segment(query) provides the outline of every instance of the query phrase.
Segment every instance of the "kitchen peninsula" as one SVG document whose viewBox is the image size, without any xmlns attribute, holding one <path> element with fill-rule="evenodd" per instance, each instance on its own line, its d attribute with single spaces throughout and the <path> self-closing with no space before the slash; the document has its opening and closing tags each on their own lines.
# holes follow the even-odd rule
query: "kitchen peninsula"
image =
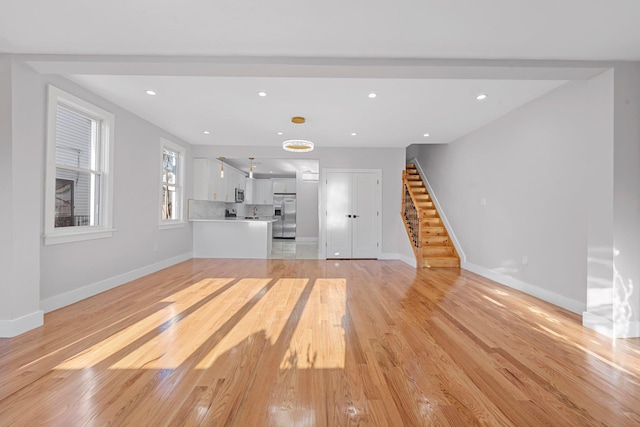
<svg viewBox="0 0 640 427">
<path fill-rule="evenodd" d="M 254 216 L 226 217 L 229 205 L 222 202 L 214 201 L 188 200 L 189 221 L 193 223 L 193 252 L 195 258 L 258 258 L 265 259 L 271 257 L 272 229 L 272 208 L 267 206 L 253 209 Z"/>
<path fill-rule="evenodd" d="M 272 231 L 272 219 L 244 219 L 229 218 L 225 219 L 203 219 L 191 220 L 193 224 L 193 250 L 195 258 L 260 258 L 265 259 L 271 257 Z"/>
</svg>

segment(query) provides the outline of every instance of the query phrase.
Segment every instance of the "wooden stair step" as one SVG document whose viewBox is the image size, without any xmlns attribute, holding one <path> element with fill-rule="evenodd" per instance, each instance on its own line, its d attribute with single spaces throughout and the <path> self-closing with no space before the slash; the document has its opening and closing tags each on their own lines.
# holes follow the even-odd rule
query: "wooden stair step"
<svg viewBox="0 0 640 427">
<path fill-rule="evenodd" d="M 421 179 L 419 175 L 417 174 L 407 174 L 407 180 L 412 181 L 420 181 L 421 183 Z"/>
<path fill-rule="evenodd" d="M 423 194 L 427 194 L 427 189 L 424 187 L 410 187 L 411 191 L 414 195 L 418 195 L 418 194 L 422 195 Z"/>
<path fill-rule="evenodd" d="M 416 200 L 421 201 L 430 201 L 430 196 L 426 193 L 422 193 L 424 194 L 416 194 L 415 196 Z"/>
<path fill-rule="evenodd" d="M 421 231 L 423 236 L 447 236 L 447 233 L 445 228 L 441 226 L 424 226 L 426 227 L 422 227 Z"/>
<path fill-rule="evenodd" d="M 441 219 L 436 217 L 430 217 L 426 218 L 422 218 L 421 224 L 426 227 L 431 227 L 435 226 L 437 227 L 442 225 Z"/>
<path fill-rule="evenodd" d="M 460 267 L 460 260 L 456 257 L 423 257 L 423 268 L 436 267 Z"/>
<path fill-rule="evenodd" d="M 407 170 L 412 169 L 414 169 L 415 171 L 416 167 L 415 164 L 406 164 L 405 166 Z"/>
<path fill-rule="evenodd" d="M 419 203 L 417 204 L 417 208 L 420 210 L 430 209 L 434 209 L 433 203 L 429 202 L 424 202 L 426 203 Z"/>
<path fill-rule="evenodd" d="M 423 246 L 422 251 L 423 257 L 440 257 L 455 256 L 455 249 L 451 246 Z"/>
<path fill-rule="evenodd" d="M 425 208 L 427 209 L 422 209 L 420 210 L 422 218 L 427 218 L 438 217 L 438 214 L 436 209 L 434 208 Z"/>
<path fill-rule="evenodd" d="M 427 246 L 446 246 L 450 244 L 448 235 L 428 235 L 422 237 L 421 241 L 422 245 Z"/>
<path fill-rule="evenodd" d="M 424 187 L 424 185 L 421 180 L 413 180 L 408 182 L 408 185 L 413 188 L 414 187 Z"/>
</svg>

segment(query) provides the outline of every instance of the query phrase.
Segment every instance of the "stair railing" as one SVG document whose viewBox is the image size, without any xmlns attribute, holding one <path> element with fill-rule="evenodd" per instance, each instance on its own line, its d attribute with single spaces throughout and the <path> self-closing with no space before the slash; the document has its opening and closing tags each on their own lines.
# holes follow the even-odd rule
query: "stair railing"
<svg viewBox="0 0 640 427">
<path fill-rule="evenodd" d="M 418 267 L 422 266 L 423 259 L 422 255 L 421 238 L 422 233 L 421 230 L 420 212 L 417 206 L 417 202 L 414 198 L 409 186 L 408 175 L 406 171 L 403 171 L 402 178 L 403 186 L 402 209 L 402 216 L 405 227 L 410 238 Z"/>
</svg>

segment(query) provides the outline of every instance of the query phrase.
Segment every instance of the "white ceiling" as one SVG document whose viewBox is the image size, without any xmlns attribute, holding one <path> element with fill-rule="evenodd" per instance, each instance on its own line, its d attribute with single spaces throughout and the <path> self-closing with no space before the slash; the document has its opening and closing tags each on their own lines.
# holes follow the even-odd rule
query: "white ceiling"
<svg viewBox="0 0 640 427">
<path fill-rule="evenodd" d="M 2 0 L 0 19 L 0 52 L 34 55 L 25 57 L 40 72 L 61 74 L 193 144 L 276 146 L 286 137 L 311 139 L 320 147 L 404 147 L 412 143 L 449 143 L 556 87 L 569 79 L 557 62 L 545 73 L 540 62 L 503 63 L 502 68 L 460 59 L 640 60 L 640 0 L 611 0 L 604 2 L 577 0 L 551 1 L 471 0 L 327 1 L 319 2 L 238 0 L 170 2 L 151 0 L 96 2 L 73 0 Z M 292 115 L 305 115 L 308 124 L 296 127 L 289 122 Z M 402 62 L 409 68 L 387 73 L 379 69 Z M 211 63 L 224 56 L 234 66 L 226 67 Z M 508 73 L 515 65 L 538 72 Z M 480 91 L 490 95 L 482 103 L 474 99 Z M 159 93 L 153 97 L 143 94 L 149 88 Z M 373 100 L 366 96 L 372 91 L 379 95 Z M 268 97 L 256 96 L 263 89 Z"/>
<path fill-rule="evenodd" d="M 423 58 L 617 59 L 640 60 L 640 3 L 636 0 L 538 0 L 534 1 L 512 0 L 361 0 L 355 1 L 333 0 L 316 1 L 284 0 L 199 0 L 177 1 L 139 0 L 82 1 L 78 0 L 2 0 L 0 19 L 0 51 L 19 53 L 65 53 L 74 54 L 284 56 Z"/>
</svg>

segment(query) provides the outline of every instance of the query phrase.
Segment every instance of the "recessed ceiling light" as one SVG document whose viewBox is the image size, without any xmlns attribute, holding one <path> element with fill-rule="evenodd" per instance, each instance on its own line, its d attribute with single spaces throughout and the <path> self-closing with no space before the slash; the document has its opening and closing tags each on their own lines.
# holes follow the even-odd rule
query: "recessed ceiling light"
<svg viewBox="0 0 640 427">
<path fill-rule="evenodd" d="M 377 96 L 377 94 L 372 92 L 373 93 L 369 93 L 368 96 L 370 98 L 376 98 Z"/>
<path fill-rule="evenodd" d="M 144 92 L 148 95 L 152 96 L 156 95 L 156 92 L 152 90 L 147 90 Z"/>
<path fill-rule="evenodd" d="M 266 97 L 267 95 L 267 93 L 263 91 L 259 91 L 261 92 L 258 92 L 258 96 L 262 97 Z"/>
<path fill-rule="evenodd" d="M 203 134 L 208 135 L 210 134 L 210 131 L 205 130 L 204 132 L 203 130 Z"/>
<path fill-rule="evenodd" d="M 483 100 L 487 98 L 487 95 L 483 93 L 476 96 L 477 101 L 478 100 Z"/>
<path fill-rule="evenodd" d="M 358 134 L 356 132 L 352 132 L 351 135 L 351 136 L 355 136 Z"/>
<path fill-rule="evenodd" d="M 423 134 L 424 137 L 428 137 L 431 135 L 428 133 Z"/>
<path fill-rule="evenodd" d="M 277 135 L 283 135 L 283 132 L 277 132 Z"/>
</svg>

